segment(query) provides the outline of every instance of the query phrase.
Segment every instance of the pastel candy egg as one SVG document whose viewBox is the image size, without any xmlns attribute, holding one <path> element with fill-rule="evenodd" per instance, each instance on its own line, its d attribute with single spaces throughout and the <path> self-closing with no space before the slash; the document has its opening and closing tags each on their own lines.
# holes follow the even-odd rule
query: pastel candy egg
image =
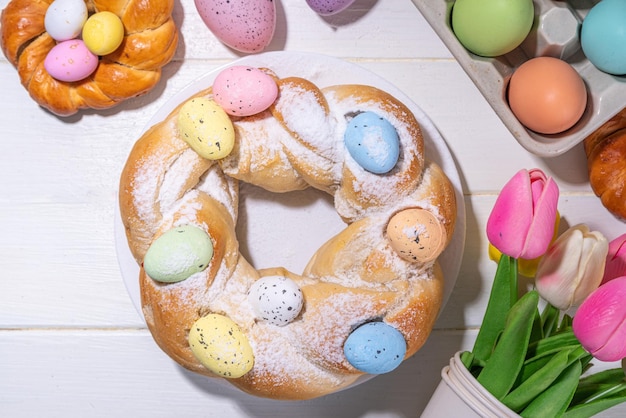
<svg viewBox="0 0 626 418">
<path fill-rule="evenodd" d="M 446 233 L 442 225 L 432 213 L 424 209 L 412 208 L 397 212 L 390 220 L 387 226 L 386 232 L 391 246 L 400 257 L 410 262 L 429 262 L 436 258 L 444 249 Z"/>
<path fill-rule="evenodd" d="M 271 42 L 276 24 L 276 15 L 275 2 L 271 0 L 195 0 L 195 5 L 199 14 L 206 25 L 220 41 L 232 48 L 242 52 L 252 53 L 261 51 Z"/>
<path fill-rule="evenodd" d="M 69 82 L 73 82 L 81 80 L 87 77 L 94 72 L 98 65 L 98 57 L 87 48 L 82 40 L 75 39 L 61 42 L 54 46 L 48 53 L 44 61 L 44 67 L 49 74 L 54 78 L 60 81 Z"/>
<path fill-rule="evenodd" d="M 217 103 L 229 114 L 235 116 L 250 116 L 261 112 L 267 109 L 276 100 L 278 93 L 278 88 L 276 83 L 272 77 L 257 68 L 246 66 L 234 66 L 226 69 L 218 74 L 213 84 L 213 99 Z"/>
<path fill-rule="evenodd" d="M 209 264 L 213 256 L 213 244 L 208 234 L 199 227 L 191 225 L 185 225 L 171 229 L 160 236 L 152 243 L 145 255 L 143 266 L 148 276 L 159 282 L 172 283 L 184 280 L 193 274 L 204 270 Z"/>
<path fill-rule="evenodd" d="M 609 74 L 622 75 L 626 74 L 626 33 L 626 2 L 622 0 L 602 0 L 590 9 L 583 22 L 581 29 L 581 46 L 585 55 L 598 69 Z"/>
<path fill-rule="evenodd" d="M 83 26 L 88 16 L 88 10 L 85 1 L 81 0 L 56 0 L 51 3 L 46 11 L 44 19 L 44 26 L 48 34 L 57 41 L 63 41 L 73 39 L 79 36 Z"/>
<path fill-rule="evenodd" d="M 393 370 L 399 366 L 403 360 L 406 353 L 406 342 L 402 334 L 395 328 L 383 322 L 370 322 L 362 325 L 357 328 L 349 335 L 344 344 L 344 354 L 351 365 L 357 369 L 366 373 L 373 374 L 381 374 L 389 372 Z"/>
<path fill-rule="evenodd" d="M 399 157 L 399 138 L 397 132 L 388 120 L 372 112 L 363 112 L 351 119 L 344 134 L 344 141 L 347 149 L 354 160 L 362 167 L 366 170 L 376 174 L 383 174 L 388 172 L 395 167 Z"/>
<path fill-rule="evenodd" d="M 280 276 L 267 276 L 261 278 L 254 283 L 251 287 L 248 294 L 248 300 L 255 313 L 256 317 L 277 326 L 283 326 L 294 320 L 299 314 L 303 305 L 303 296 L 300 288 L 294 281 L 286 277 Z"/>
<path fill-rule="evenodd" d="M 109 54 L 116 50 L 122 42 L 124 37 L 124 27 L 122 22 L 118 16 L 111 12 L 105 11 L 96 13 L 89 17 L 83 28 L 82 37 L 87 47 L 95 54 L 101 56 Z"/>
<path fill-rule="evenodd" d="M 310 8 L 319 14 L 323 16 L 331 15 L 336 14 L 344 10 L 350 6 L 355 0 L 306 0 Z"/>
<path fill-rule="evenodd" d="M 212 160 L 216 160 L 226 157 L 232 150 L 234 146 L 235 136 L 234 128 L 231 121 L 225 111 L 214 101 L 203 97 L 188 100 L 181 108 L 178 117 L 178 129 L 183 139 L 202 157 Z"/>
<path fill-rule="evenodd" d="M 197 320 L 190 329 L 188 340 L 191 350 L 198 361 L 213 373 L 228 378 L 238 378 L 250 371 L 254 364 L 254 355 L 248 339 L 235 322 L 225 316 L 217 314 L 210 314 Z"/>
</svg>

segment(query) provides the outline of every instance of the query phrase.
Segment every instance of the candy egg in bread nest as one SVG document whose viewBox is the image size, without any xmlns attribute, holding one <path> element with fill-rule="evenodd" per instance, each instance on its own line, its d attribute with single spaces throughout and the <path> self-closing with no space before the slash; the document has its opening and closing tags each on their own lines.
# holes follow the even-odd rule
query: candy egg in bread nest
<svg viewBox="0 0 626 418">
<path fill-rule="evenodd" d="M 112 107 L 128 99 L 145 94 L 160 81 L 162 67 L 172 60 L 178 41 L 178 32 L 172 18 L 173 0 L 150 1 L 132 0 L 121 1 L 105 0 L 90 0 L 85 2 L 89 15 L 106 11 L 118 16 L 124 27 L 124 35 L 120 46 L 112 52 L 100 57 L 95 71 L 85 78 L 77 81 L 64 81 L 53 78 L 45 68 L 44 62 L 49 52 L 57 45 L 57 41 L 46 31 L 45 18 L 48 9 L 53 2 L 49 0 L 10 0 L 0 16 L 1 34 L 0 45 L 7 59 L 17 69 L 21 83 L 39 105 L 60 116 L 69 116 L 82 109 L 104 109 Z"/>
<path fill-rule="evenodd" d="M 140 268 L 139 280 L 143 315 L 156 342 L 169 356 L 186 368 L 209 377 L 225 377 L 229 383 L 250 394 L 277 399 L 313 399 L 348 387 L 367 374 L 389 372 L 420 349 L 428 337 L 443 301 L 443 274 L 436 259 L 451 240 L 457 218 L 454 187 L 439 166 L 425 158 L 420 123 L 403 103 L 380 89 L 362 85 L 338 85 L 321 88 L 305 78 L 276 75 L 279 70 L 257 69 L 273 79 L 279 92 L 268 108 L 245 117 L 230 115 L 235 134 L 235 143 L 229 155 L 215 159 L 202 158 L 187 142 L 179 124 L 181 112 L 191 100 L 214 100 L 216 85 L 191 96 L 151 128 L 134 145 L 120 178 L 120 209 L 129 246 L 139 266 L 146 263 L 146 252 L 167 232 L 190 224 L 204 232 L 212 243 L 212 259 L 203 270 L 175 283 L 160 282 Z M 239 182 L 246 182 L 279 193 L 313 188 L 332 194 L 336 210 L 347 226 L 318 249 L 300 274 L 278 267 L 257 270 L 240 252 L 237 230 Z M 371 111 L 396 129 L 399 153 L 395 166 L 386 173 L 376 173 L 361 166 L 346 149 L 344 136 L 352 119 Z M 394 230 L 398 245 L 394 246 L 387 230 L 391 217 L 408 211 Z M 433 226 L 404 225 L 405 219 L 427 222 Z M 422 244 L 405 251 L 404 240 Z M 375 346 L 367 343 L 371 334 L 381 338 Z M 369 144 L 376 131 L 363 131 Z M 377 356 L 377 350 L 389 350 L 385 356 Z"/>
</svg>

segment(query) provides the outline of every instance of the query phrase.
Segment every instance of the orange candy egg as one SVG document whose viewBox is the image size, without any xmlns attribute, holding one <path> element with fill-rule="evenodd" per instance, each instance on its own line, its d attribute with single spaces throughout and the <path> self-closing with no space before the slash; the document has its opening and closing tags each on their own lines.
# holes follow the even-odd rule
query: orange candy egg
<svg viewBox="0 0 626 418">
<path fill-rule="evenodd" d="M 508 88 L 508 99 L 510 108 L 519 121 L 529 129 L 542 134 L 555 134 L 565 131 L 575 125 L 582 116 L 585 110 L 587 102 L 587 91 L 584 81 L 572 66 L 560 59 L 549 57 L 538 57 L 530 60 L 521 65 L 514 73 L 510 80 Z"/>
</svg>

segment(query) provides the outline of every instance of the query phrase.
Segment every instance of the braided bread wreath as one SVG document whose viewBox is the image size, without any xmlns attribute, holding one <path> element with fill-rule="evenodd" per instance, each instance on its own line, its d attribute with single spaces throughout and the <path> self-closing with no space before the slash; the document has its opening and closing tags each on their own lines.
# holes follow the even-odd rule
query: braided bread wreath
<svg viewBox="0 0 626 418">
<path fill-rule="evenodd" d="M 456 167 L 442 139 L 416 105 L 404 106 L 411 101 L 391 85 L 353 64 L 321 55 L 277 52 L 245 57 L 232 64 L 262 68 L 277 79 L 279 94 L 270 109 L 249 117 L 231 117 L 236 133 L 234 150 L 221 160 L 213 161 L 201 157 L 178 135 L 177 118 L 182 105 L 194 98 L 209 97 L 216 70 L 181 92 L 149 122 L 150 127 L 134 145 L 121 175 L 117 247 L 125 283 L 135 304 L 139 305 L 156 343 L 173 359 L 189 370 L 212 377 L 221 377 L 247 393 L 277 399 L 306 399 L 322 396 L 364 381 L 375 373 L 346 358 L 344 344 L 349 336 L 373 323 L 373 341 L 393 345 L 400 337 L 403 354 L 396 364 L 412 355 L 424 344 L 458 274 L 464 239 L 464 209 Z M 245 191 L 260 186 L 267 199 L 282 198 L 276 193 L 315 188 L 334 196 L 334 207 L 344 222 L 343 229 L 317 250 L 300 275 L 281 267 L 255 268 L 244 258 L 237 234 L 238 209 L 240 181 Z M 386 175 L 369 173 L 350 159 L 342 144 L 347 121 L 363 111 L 374 111 L 392 123 L 400 138 L 400 157 L 395 167 Z M 213 250 L 212 258 L 186 280 L 163 284 L 148 276 L 142 266 L 146 252 L 168 233 L 185 231 L 191 224 L 209 235 Z M 258 285 L 266 280 L 289 295 L 303 294 L 303 305 L 298 315 L 282 321 L 289 308 L 275 306 L 276 319 L 254 309 L 252 299 L 269 298 Z M 395 214 L 409 211 L 424 215 L 423 225 L 399 225 L 399 230 L 422 238 L 422 246 L 411 255 L 400 256 L 402 248 L 392 249 L 386 228 Z M 270 208 L 266 216 L 276 230 L 293 227 L 274 217 Z M 371 86 L 333 84 L 349 81 L 365 82 Z M 425 150 L 444 167 L 423 158 Z M 452 174 L 453 184 L 443 171 Z"/>
<path fill-rule="evenodd" d="M 57 81 L 44 69 L 44 59 L 57 42 L 46 31 L 44 24 L 45 13 L 53 0 L 11 0 L 0 15 L 1 35 L 1 47 L 9 62 L 17 69 L 21 83 L 39 105 L 60 116 L 69 116 L 84 108 L 103 109 L 112 107 L 127 99 L 145 94 L 157 84 L 161 76 L 161 68 L 171 60 L 176 50 L 179 35 L 172 17 L 174 0 L 147 1 L 143 0 L 86 0 L 88 13 L 108 11 L 118 16 L 124 27 L 124 37 L 120 46 L 111 53 L 100 57 L 96 70 L 85 79 L 75 82 Z"/>
</svg>

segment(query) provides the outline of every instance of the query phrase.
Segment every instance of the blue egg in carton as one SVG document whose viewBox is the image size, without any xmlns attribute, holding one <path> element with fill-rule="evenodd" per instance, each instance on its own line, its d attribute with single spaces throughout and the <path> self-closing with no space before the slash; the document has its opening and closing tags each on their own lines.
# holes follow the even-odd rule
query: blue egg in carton
<svg viewBox="0 0 626 418">
<path fill-rule="evenodd" d="M 412 0 L 416 6 L 457 60 L 519 143 L 529 152 L 542 157 L 553 157 L 563 154 L 578 144 L 626 106 L 626 76 L 610 74 L 599 69 L 586 56 L 581 45 L 581 28 L 588 13 L 601 0 L 570 0 L 564 1 L 534 0 L 534 22 L 529 34 L 519 46 L 510 52 L 496 57 L 485 57 L 476 55 L 466 49 L 455 35 L 450 21 L 455 0 Z M 548 56 L 562 59 L 571 65 L 584 80 L 588 93 L 587 106 L 580 120 L 572 128 L 557 134 L 542 134 L 528 129 L 520 123 L 510 109 L 507 99 L 507 86 L 512 75 L 519 66 L 530 59 L 543 56 Z M 626 16 L 621 16 L 622 20 L 626 28 Z"/>
</svg>

